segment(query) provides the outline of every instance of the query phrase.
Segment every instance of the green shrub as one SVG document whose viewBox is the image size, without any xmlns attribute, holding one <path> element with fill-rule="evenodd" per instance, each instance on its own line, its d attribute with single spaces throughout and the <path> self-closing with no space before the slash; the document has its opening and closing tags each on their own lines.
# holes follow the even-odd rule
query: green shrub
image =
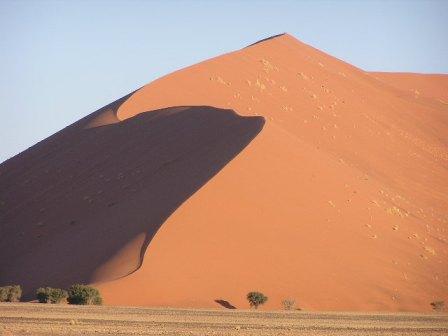
<svg viewBox="0 0 448 336">
<path fill-rule="evenodd" d="M 8 286 L 0 287 L 0 302 L 19 302 L 22 295 L 22 290 L 20 285 L 11 285 L 13 286 Z"/>
<path fill-rule="evenodd" d="M 40 303 L 60 303 L 60 302 L 68 297 L 68 293 L 65 290 L 57 288 L 46 287 L 44 288 L 40 288 L 36 291 L 36 295 L 37 299 Z"/>
<path fill-rule="evenodd" d="M 11 286 L 6 286 L 8 287 L 0 287 L 0 302 L 6 302 L 7 300 L 7 296 L 9 292 L 9 287 Z"/>
<path fill-rule="evenodd" d="M 90 286 L 78 284 L 74 284 L 69 288 L 67 301 L 71 304 L 88 305 L 102 305 L 102 299 L 98 289 Z"/>
<path fill-rule="evenodd" d="M 249 302 L 250 306 L 256 309 L 258 308 L 258 306 L 263 304 L 269 299 L 263 293 L 259 292 L 249 292 L 247 295 L 247 299 Z"/>
</svg>

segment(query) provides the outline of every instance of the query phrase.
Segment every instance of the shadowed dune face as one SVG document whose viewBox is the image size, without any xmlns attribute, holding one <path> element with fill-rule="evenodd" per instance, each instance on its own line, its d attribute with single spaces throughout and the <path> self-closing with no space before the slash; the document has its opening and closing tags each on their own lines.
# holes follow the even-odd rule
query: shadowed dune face
<svg viewBox="0 0 448 336">
<path fill-rule="evenodd" d="M 264 122 L 263 117 L 240 117 L 233 111 L 204 106 L 188 106 L 168 108 L 141 114 L 125 121 L 88 129 L 76 124 L 69 128 L 69 132 L 58 133 L 0 166 L 0 198 L 2 202 L 0 248 L 0 284 L 21 283 L 28 297 L 40 286 L 67 286 L 73 283 L 111 280 L 129 274 L 140 266 L 146 248 L 161 225 L 179 206 L 245 148 L 262 129 Z"/>
</svg>

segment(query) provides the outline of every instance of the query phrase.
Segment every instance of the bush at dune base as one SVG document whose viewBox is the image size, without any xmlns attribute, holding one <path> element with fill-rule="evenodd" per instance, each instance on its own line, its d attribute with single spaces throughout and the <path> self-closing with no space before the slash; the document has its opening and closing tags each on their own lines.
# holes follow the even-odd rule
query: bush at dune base
<svg viewBox="0 0 448 336">
<path fill-rule="evenodd" d="M 69 304 L 90 305 L 102 305 L 102 299 L 99 292 L 96 288 L 90 286 L 78 284 L 75 284 L 70 287 L 68 291 L 68 296 L 67 300 Z"/>
<path fill-rule="evenodd" d="M 39 302 L 42 303 L 59 303 L 67 298 L 68 294 L 65 290 L 57 288 L 46 287 L 44 288 L 39 288 L 36 292 L 36 296 Z"/>
<path fill-rule="evenodd" d="M 431 303 L 431 307 L 432 306 L 434 310 L 439 311 L 444 311 L 445 309 L 445 302 L 443 301 L 435 301 Z"/>
<path fill-rule="evenodd" d="M 282 302 L 282 305 L 285 310 L 293 310 L 295 305 L 295 300 L 290 298 L 286 299 L 285 298 Z"/>
<path fill-rule="evenodd" d="M 11 286 L 8 286 L 0 287 L 0 302 L 19 302 L 22 294 L 22 290 L 20 285 L 15 285 Z"/>
<path fill-rule="evenodd" d="M 249 302 L 250 306 L 255 308 L 256 310 L 258 307 L 258 306 L 263 304 L 269 299 L 263 293 L 257 292 L 249 292 L 247 295 L 247 299 Z"/>
</svg>

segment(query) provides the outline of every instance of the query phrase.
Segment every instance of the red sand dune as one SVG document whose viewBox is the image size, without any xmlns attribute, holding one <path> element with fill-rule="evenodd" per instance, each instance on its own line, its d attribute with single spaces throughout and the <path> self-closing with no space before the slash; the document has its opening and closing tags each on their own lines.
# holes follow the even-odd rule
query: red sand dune
<svg viewBox="0 0 448 336">
<path fill-rule="evenodd" d="M 239 308 L 247 308 L 246 292 L 258 289 L 270 297 L 265 309 L 279 309 L 283 298 L 294 298 L 299 306 L 311 310 L 399 310 L 428 311 L 433 300 L 448 300 L 448 75 L 367 73 L 283 34 L 170 74 L 101 109 L 0 165 L 1 234 L 0 239 L 0 284 L 23 283 L 28 298 L 38 286 L 67 286 L 74 282 L 94 283 L 101 289 L 107 304 L 191 307 L 218 307 L 220 299 Z"/>
</svg>

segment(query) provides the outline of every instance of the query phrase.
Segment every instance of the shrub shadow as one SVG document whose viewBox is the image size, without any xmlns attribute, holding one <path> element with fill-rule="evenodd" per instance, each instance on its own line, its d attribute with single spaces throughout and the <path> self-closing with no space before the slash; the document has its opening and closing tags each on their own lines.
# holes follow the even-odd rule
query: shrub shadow
<svg viewBox="0 0 448 336">
<path fill-rule="evenodd" d="M 214 301 L 223 307 L 229 309 L 236 309 L 236 307 L 234 306 L 229 302 L 225 300 L 219 299 L 218 299 Z"/>
</svg>

